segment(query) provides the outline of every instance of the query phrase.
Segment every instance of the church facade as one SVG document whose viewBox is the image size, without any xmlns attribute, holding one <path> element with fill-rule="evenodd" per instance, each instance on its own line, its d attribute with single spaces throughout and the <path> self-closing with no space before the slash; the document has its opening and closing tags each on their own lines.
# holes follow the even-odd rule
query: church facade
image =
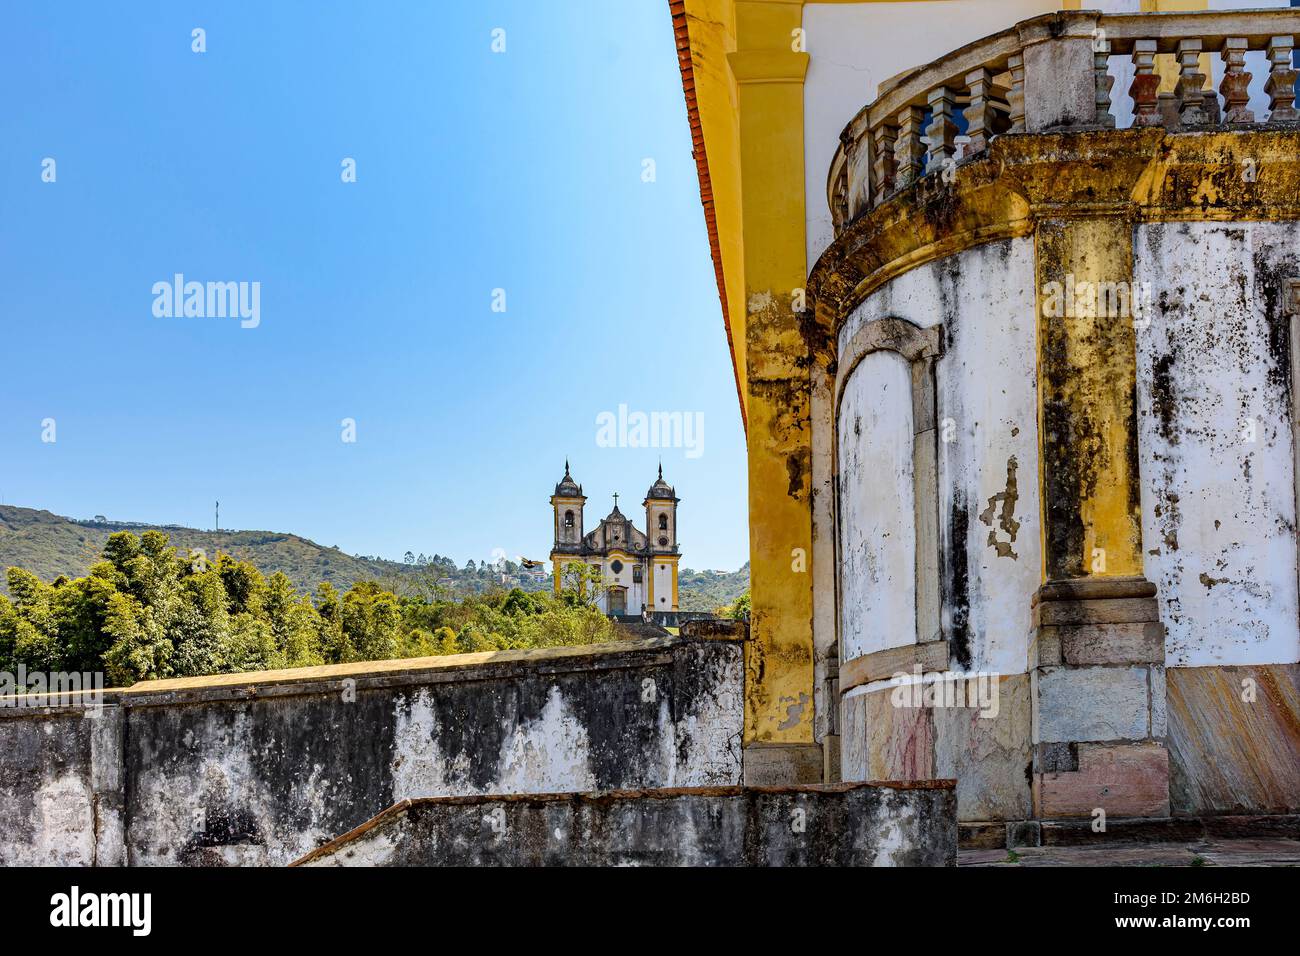
<svg viewBox="0 0 1300 956">
<path fill-rule="evenodd" d="M 573 564 L 585 564 L 594 576 L 598 574 L 600 583 L 596 604 L 607 615 L 639 615 L 643 612 L 678 611 L 678 568 L 680 557 L 676 534 L 676 512 L 679 501 L 674 489 L 663 480 L 662 468 L 644 497 L 645 531 L 635 526 L 632 519 L 621 513 L 615 493 L 613 510 L 590 532 L 585 531 L 584 518 L 585 496 L 581 487 L 572 477 L 566 460 L 565 472 L 550 500 L 553 508 L 554 532 L 551 554 L 555 592 L 558 596 L 567 581 L 577 578 Z"/>
</svg>

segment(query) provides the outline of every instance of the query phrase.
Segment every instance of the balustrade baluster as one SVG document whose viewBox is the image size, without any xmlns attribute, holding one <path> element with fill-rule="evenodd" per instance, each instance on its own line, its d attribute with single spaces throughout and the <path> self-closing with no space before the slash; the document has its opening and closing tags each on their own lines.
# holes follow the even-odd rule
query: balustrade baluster
<svg viewBox="0 0 1300 956">
<path fill-rule="evenodd" d="M 1293 63 L 1294 38 L 1290 36 L 1275 36 L 1270 39 L 1267 51 L 1267 55 L 1270 62 L 1270 74 L 1265 87 L 1270 99 L 1270 111 L 1269 122 L 1296 122 L 1300 117 L 1295 107 L 1295 87 L 1297 72 Z"/>
</svg>

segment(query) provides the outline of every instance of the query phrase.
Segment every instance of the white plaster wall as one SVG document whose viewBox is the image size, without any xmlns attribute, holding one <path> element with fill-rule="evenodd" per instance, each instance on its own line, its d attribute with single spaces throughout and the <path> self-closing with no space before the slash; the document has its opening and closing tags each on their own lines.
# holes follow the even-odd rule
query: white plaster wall
<svg viewBox="0 0 1300 956">
<path fill-rule="evenodd" d="M 937 367 L 941 549 L 964 548 L 968 608 L 966 622 L 971 669 L 1013 674 L 1026 672 L 1031 599 L 1041 582 L 1041 553 L 1036 374 L 1035 268 L 1033 240 L 1017 239 L 967 250 L 949 270 L 939 269 L 938 301 L 944 305 L 949 347 Z M 944 611 L 946 634 L 961 623 L 959 609 L 950 601 Z M 965 541 L 958 539 L 964 513 Z M 943 441 L 946 428 L 952 440 Z"/>
<path fill-rule="evenodd" d="M 644 583 L 633 583 L 628 586 L 627 603 L 626 605 L 628 614 L 639 614 L 644 603 L 648 606 L 646 587 Z"/>
<path fill-rule="evenodd" d="M 1283 223 L 1195 224 L 1150 224 L 1137 228 L 1135 280 L 1150 283 L 1158 303 L 1150 328 L 1138 333 L 1138 418 L 1146 576 L 1157 584 L 1169 666 L 1295 662 L 1299 656 L 1293 415 L 1289 404 L 1284 343 L 1269 323 L 1283 320 L 1279 284 L 1284 277 L 1300 276 L 1300 225 Z"/>
<path fill-rule="evenodd" d="M 808 264 L 812 265 L 832 240 L 833 232 L 826 197 L 826 177 L 843 128 L 876 95 L 878 84 L 900 73 L 927 63 L 955 49 L 1028 18 L 1061 9 L 1060 0 L 912 0 L 908 2 L 806 3 L 802 21 L 809 61 L 804 87 L 804 132 L 806 236 Z"/>
<path fill-rule="evenodd" d="M 1015 239 L 983 245 L 907 272 L 870 295 L 852 314 L 839 335 L 840 351 L 866 322 L 892 316 L 926 327 L 942 322 L 945 327 L 945 352 L 936 369 L 939 432 L 938 487 L 941 545 L 941 576 L 951 581 L 954 569 L 965 568 L 964 600 L 946 599 L 942 610 L 946 635 L 965 623 L 970 669 L 1010 674 L 1025 672 L 1030 601 L 1040 582 L 1041 566 L 1038 464 L 1033 240 Z M 841 632 L 856 626 L 842 610 Z M 888 471 L 879 464 L 872 469 L 883 480 Z M 955 547 L 961 550 L 955 565 L 950 556 Z M 1014 473 L 1014 495 L 1010 493 L 1009 471 Z M 841 457 L 846 435 L 840 429 Z"/>
<path fill-rule="evenodd" d="M 394 801 L 428 795 L 502 793 L 573 792 L 594 789 L 595 781 L 590 768 L 589 738 L 581 720 L 570 711 L 557 686 L 551 688 L 543 711 L 536 719 L 515 724 L 504 740 L 497 762 L 498 773 L 487 787 L 476 787 L 470 779 L 469 762 L 462 753 L 459 761 L 440 749 L 444 734 L 436 715 L 431 689 L 421 689 L 414 693 L 405 707 L 398 707 L 391 765 Z"/>
<path fill-rule="evenodd" d="M 833 659 L 837 663 L 839 652 L 836 646 L 836 618 L 835 517 L 833 466 L 835 441 L 833 379 L 818 366 L 813 372 L 811 392 L 812 462 L 812 502 L 813 536 L 812 544 L 813 608 L 812 621 L 814 653 L 814 737 L 819 743 L 836 723 L 831 720 L 832 708 L 838 706 L 837 700 L 827 700 L 828 666 Z"/>
<path fill-rule="evenodd" d="M 839 412 L 838 445 L 841 552 L 841 657 L 847 660 L 884 649 L 916 642 L 915 533 L 913 503 L 913 422 L 910 365 L 897 353 L 880 351 L 865 356 L 844 384 Z"/>
<path fill-rule="evenodd" d="M 626 614 L 639 614 L 641 605 L 646 599 L 644 585 L 633 582 L 633 569 L 637 563 L 637 559 L 624 555 L 604 559 L 603 566 L 604 583 L 608 586 L 620 586 L 626 589 Z M 607 595 L 603 595 L 599 604 L 602 610 L 608 611 Z M 622 567 L 618 574 L 614 572 L 611 565 L 614 560 L 621 562 Z"/>
<path fill-rule="evenodd" d="M 672 610 L 672 564 L 654 563 L 654 609 L 660 611 Z"/>
</svg>

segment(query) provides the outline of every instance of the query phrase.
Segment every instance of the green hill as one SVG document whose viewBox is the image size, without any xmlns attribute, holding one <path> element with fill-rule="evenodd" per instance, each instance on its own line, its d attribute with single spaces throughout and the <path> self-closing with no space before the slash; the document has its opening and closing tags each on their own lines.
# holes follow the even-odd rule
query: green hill
<svg viewBox="0 0 1300 956">
<path fill-rule="evenodd" d="M 698 571 L 683 567 L 679 571 L 679 609 L 683 611 L 712 611 L 732 603 L 750 587 L 750 569 L 747 561 L 739 570 L 732 572 L 710 570 Z"/>
<path fill-rule="evenodd" d="M 378 580 L 399 593 L 437 590 L 442 597 L 461 597 L 499 586 L 536 590 L 551 587 L 550 575 L 538 576 L 507 560 L 500 570 L 488 563 L 471 561 L 458 568 L 450 558 L 418 556 L 410 563 L 369 556 L 352 555 L 293 534 L 261 531 L 208 531 L 171 525 L 154 525 L 112 521 L 101 517 L 90 520 L 78 520 L 35 509 L 0 505 L 0 568 L 19 566 L 50 582 L 60 575 L 81 576 L 96 562 L 109 535 L 117 531 L 141 532 L 153 529 L 167 532 L 171 544 L 182 550 L 201 549 L 210 559 L 219 551 L 253 563 L 267 576 L 281 570 L 300 590 L 313 591 L 319 583 L 327 581 L 343 591 L 359 580 Z M 679 600 L 682 610 L 710 610 L 731 602 L 749 586 L 748 564 L 736 572 L 680 570 Z M 0 577 L 0 591 L 6 590 Z"/>
<path fill-rule="evenodd" d="M 0 506 L 0 566 L 20 566 L 49 581 L 61 574 L 81 577 L 97 559 L 110 533 L 126 530 L 138 534 L 153 528 L 169 534 L 171 544 L 182 550 L 200 549 L 210 557 L 221 551 L 254 563 L 267 574 L 282 570 L 299 588 L 312 589 L 323 580 L 345 589 L 359 579 L 389 577 L 412 571 L 400 563 L 357 557 L 295 535 L 256 531 L 206 531 L 178 526 L 163 526 L 103 520 L 77 520 L 42 511 L 12 506 Z"/>
</svg>

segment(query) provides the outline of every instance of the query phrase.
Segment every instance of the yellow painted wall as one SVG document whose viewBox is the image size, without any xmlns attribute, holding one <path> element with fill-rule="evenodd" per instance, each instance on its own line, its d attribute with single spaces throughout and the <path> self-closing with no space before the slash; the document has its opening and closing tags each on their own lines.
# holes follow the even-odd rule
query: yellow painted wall
<svg viewBox="0 0 1300 956">
<path fill-rule="evenodd" d="M 1049 305 L 1048 289 L 1068 282 L 1100 284 L 1132 281 L 1132 225 L 1126 218 L 1118 217 L 1048 220 L 1040 223 L 1035 238 L 1039 290 L 1040 500 L 1047 503 L 1043 552 L 1045 581 L 1079 577 L 1141 575 L 1143 566 L 1134 415 L 1136 370 L 1135 334 L 1131 317 L 1116 318 L 1086 314 L 1086 309 L 1062 316 L 1059 305 Z"/>
<path fill-rule="evenodd" d="M 736 49 L 735 0 L 685 0 L 698 113 L 705 140 L 711 188 L 713 193 L 719 245 L 737 381 L 745 382 L 746 359 L 744 326 L 743 243 L 743 218 L 741 196 L 738 88 L 727 62 L 727 55 Z M 740 399 L 746 400 L 742 386 Z"/>
<path fill-rule="evenodd" d="M 803 87 L 809 54 L 791 49 L 802 22 L 802 3 L 777 0 L 739 0 L 737 8 L 737 49 L 728 58 L 739 88 L 742 203 L 744 207 L 743 273 L 744 277 L 751 577 L 751 638 L 747 648 L 746 743 L 813 743 L 812 575 L 792 568 L 792 553 L 812 554 L 810 384 L 804 360 L 806 350 L 792 306 L 793 292 L 805 284 Z"/>
</svg>

